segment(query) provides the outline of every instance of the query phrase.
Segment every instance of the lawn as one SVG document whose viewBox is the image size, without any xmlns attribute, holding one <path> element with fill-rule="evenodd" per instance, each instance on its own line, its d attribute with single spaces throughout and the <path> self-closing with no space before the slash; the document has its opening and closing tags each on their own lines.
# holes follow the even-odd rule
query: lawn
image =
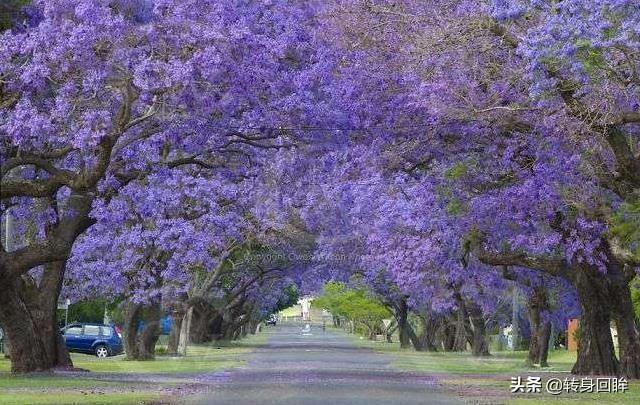
<svg viewBox="0 0 640 405">
<path fill-rule="evenodd" d="M 626 393 L 565 393 L 555 396 L 545 392 L 544 384 L 541 393 L 523 394 L 510 394 L 511 377 L 522 376 L 525 381 L 527 376 L 540 376 L 543 384 L 550 378 L 572 378 L 570 371 L 576 359 L 576 353 L 563 350 L 551 351 L 549 357 L 550 367 L 544 369 L 527 367 L 525 363 L 526 351 L 499 351 L 486 358 L 476 358 L 467 353 L 438 353 L 417 352 L 412 349 L 400 349 L 398 343 L 375 342 L 351 335 L 356 344 L 383 353 L 391 358 L 392 365 L 400 369 L 434 375 L 444 389 L 458 394 L 462 397 L 476 403 L 535 404 L 533 403 L 576 404 L 584 402 L 598 404 L 640 404 L 640 381 L 631 381 Z"/>
<path fill-rule="evenodd" d="M 282 310 L 279 314 L 280 316 L 285 318 L 292 317 L 299 317 L 301 314 L 301 309 L 300 305 L 294 305 L 296 306 L 289 307 Z"/>
<path fill-rule="evenodd" d="M 263 344 L 266 340 L 267 334 L 256 334 L 240 341 L 201 345 L 193 345 L 188 348 L 187 356 L 173 357 L 158 355 L 154 361 L 126 361 L 122 355 L 100 360 L 93 355 L 72 354 L 74 366 L 91 371 L 86 373 L 75 373 L 68 375 L 61 373 L 37 373 L 25 375 L 13 375 L 9 373 L 10 361 L 0 357 L 0 404 L 57 404 L 61 403 L 122 404 L 144 403 L 160 399 L 164 395 L 170 395 L 171 390 L 182 385 L 200 384 L 196 377 L 202 374 L 233 368 L 244 364 L 244 355 Z"/>
<path fill-rule="evenodd" d="M 206 372 L 233 367 L 241 364 L 240 355 L 247 353 L 252 349 L 244 346 L 194 346 L 188 348 L 187 356 L 177 357 L 158 355 L 154 361 L 133 361 L 125 360 L 123 355 L 102 359 L 90 355 L 76 354 L 72 355 L 75 366 L 95 372 L 110 373 L 190 373 Z"/>
<path fill-rule="evenodd" d="M 495 352 L 489 357 L 479 358 L 471 356 L 467 353 L 419 353 L 412 351 L 403 351 L 395 353 L 396 359 L 395 364 L 401 368 L 432 373 L 443 373 L 460 374 L 473 373 L 477 371 L 483 374 L 505 374 L 522 373 L 528 371 L 534 371 L 538 373 L 568 373 L 575 360 L 575 353 L 564 351 L 555 351 L 550 353 L 549 360 L 550 367 L 542 369 L 538 368 L 527 368 L 525 364 L 526 352 L 513 352 L 507 351 Z"/>
<path fill-rule="evenodd" d="M 74 366 L 94 372 L 107 373 L 171 373 L 202 372 L 213 371 L 239 365 L 241 355 L 249 352 L 254 348 L 263 344 L 266 339 L 266 334 L 256 334 L 239 341 L 200 345 L 192 345 L 188 347 L 187 356 L 177 357 L 158 355 L 155 360 L 147 361 L 133 361 L 125 360 L 123 355 L 100 359 L 95 356 L 75 353 L 71 354 Z M 0 373 L 10 371 L 10 362 L 6 359 L 0 357 Z"/>
<path fill-rule="evenodd" d="M 160 398 L 162 391 L 175 385 L 165 383 L 159 384 L 149 380 L 143 380 L 138 382 L 130 381 L 101 381 L 98 376 L 87 372 L 85 376 L 75 374 L 72 376 L 44 374 L 18 375 L 12 375 L 3 372 L 0 376 L 0 404 L 73 404 L 77 403 L 106 404 L 118 403 L 129 404 L 148 402 Z"/>
<path fill-rule="evenodd" d="M 18 393 L 4 394 L 0 393 L 0 402 L 4 405 L 21 405 L 28 404 L 32 405 L 51 404 L 93 404 L 97 405 L 110 404 L 141 404 L 150 403 L 160 398 L 160 394 L 151 392 L 104 393 L 92 391 L 86 392 L 71 392 L 49 393 L 46 396 L 41 393 Z"/>
</svg>

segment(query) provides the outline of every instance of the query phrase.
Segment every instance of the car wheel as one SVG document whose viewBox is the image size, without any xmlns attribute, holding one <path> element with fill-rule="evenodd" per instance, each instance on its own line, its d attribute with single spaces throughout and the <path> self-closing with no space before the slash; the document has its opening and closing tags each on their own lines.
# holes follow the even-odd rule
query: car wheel
<svg viewBox="0 0 640 405">
<path fill-rule="evenodd" d="M 98 345 L 95 349 L 95 353 L 98 358 L 105 358 L 109 356 L 109 353 L 107 347 L 103 345 Z"/>
</svg>

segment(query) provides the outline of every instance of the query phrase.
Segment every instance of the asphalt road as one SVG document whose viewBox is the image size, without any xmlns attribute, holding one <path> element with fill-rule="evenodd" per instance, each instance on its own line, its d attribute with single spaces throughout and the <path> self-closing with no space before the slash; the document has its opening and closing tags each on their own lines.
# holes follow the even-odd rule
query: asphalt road
<svg viewBox="0 0 640 405">
<path fill-rule="evenodd" d="M 389 356 L 356 346 L 347 336 L 338 332 L 322 331 L 321 327 L 313 327 L 309 333 L 303 333 L 301 325 L 280 325 L 267 329 L 265 333 L 269 333 L 268 344 L 249 355 L 247 364 L 228 372 L 215 373 L 208 376 L 209 390 L 206 394 L 195 397 L 191 403 L 202 404 L 332 404 L 458 404 L 461 400 L 440 390 L 432 376 L 406 372 L 392 368 Z"/>
</svg>

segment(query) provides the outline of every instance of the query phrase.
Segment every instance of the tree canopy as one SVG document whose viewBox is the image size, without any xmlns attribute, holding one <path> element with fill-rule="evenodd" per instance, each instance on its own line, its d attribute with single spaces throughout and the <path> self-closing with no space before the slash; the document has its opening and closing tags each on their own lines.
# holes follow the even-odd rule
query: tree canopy
<svg viewBox="0 0 640 405">
<path fill-rule="evenodd" d="M 46 369 L 60 362 L 57 333 L 40 333 L 42 321 L 25 313 L 50 313 L 60 295 L 124 299 L 132 326 L 137 317 L 172 311 L 201 337 L 236 335 L 280 306 L 294 284 L 301 294 L 318 291 L 326 281 L 345 282 L 357 274 L 367 288 L 347 289 L 341 284 L 329 284 L 322 300 L 337 293 L 336 313 L 381 318 L 390 311 L 402 326 L 410 310 L 442 333 L 441 347 L 466 347 L 465 335 L 476 355 L 487 355 L 485 328 L 503 324 L 496 315 L 515 287 L 526 294 L 536 331 L 580 313 L 581 335 L 576 373 L 640 375 L 640 337 L 634 317 L 630 286 L 639 269 L 638 214 L 640 187 L 640 12 L 634 0 L 505 1 L 501 0 L 322 1 L 94 0 L 35 0 L 19 11 L 22 16 L 0 34 L 0 208 L 6 235 L 0 250 L 0 321 L 15 344 L 14 371 Z M 609 329 L 611 320 L 619 327 L 620 351 L 616 356 Z"/>
</svg>

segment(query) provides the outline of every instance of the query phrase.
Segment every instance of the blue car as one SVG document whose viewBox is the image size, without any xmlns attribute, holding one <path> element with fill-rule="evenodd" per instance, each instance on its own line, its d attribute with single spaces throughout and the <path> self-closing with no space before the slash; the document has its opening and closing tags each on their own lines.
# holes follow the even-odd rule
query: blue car
<svg viewBox="0 0 640 405">
<path fill-rule="evenodd" d="M 67 347 L 70 352 L 75 352 L 93 354 L 101 358 L 117 355 L 123 352 L 123 346 L 121 337 L 115 327 L 101 324 L 85 324 L 75 323 L 69 325 L 60 331 L 63 336 Z"/>
</svg>

